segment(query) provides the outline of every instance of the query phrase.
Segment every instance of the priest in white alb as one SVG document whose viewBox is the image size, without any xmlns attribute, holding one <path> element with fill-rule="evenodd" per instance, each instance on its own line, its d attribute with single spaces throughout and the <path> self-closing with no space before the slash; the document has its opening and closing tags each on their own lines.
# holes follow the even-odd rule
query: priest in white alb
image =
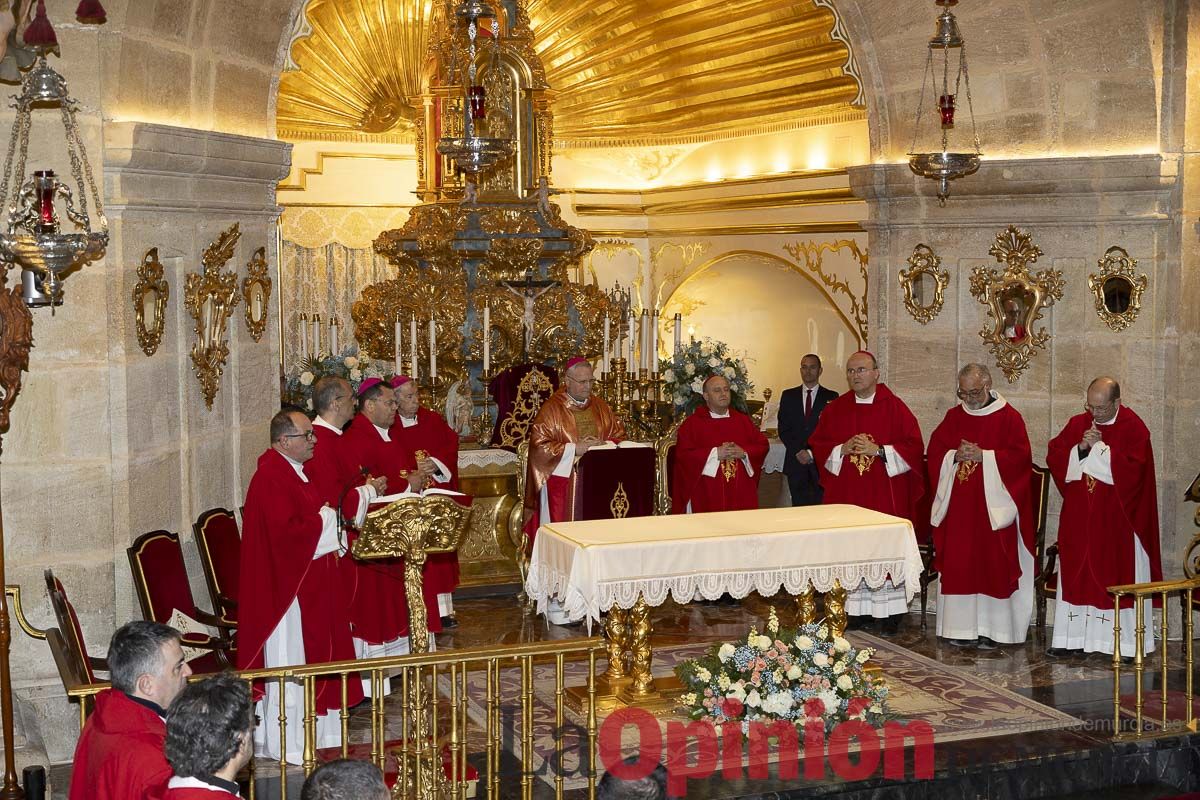
<svg viewBox="0 0 1200 800">
<path fill-rule="evenodd" d="M 931 513 L 936 568 L 939 573 L 936 624 L 937 635 L 956 646 L 994 649 L 997 644 L 1017 644 L 1025 641 L 1033 609 L 1034 550 L 1036 533 L 1031 493 L 1031 450 L 1023 417 L 992 387 L 990 372 L 980 364 L 966 364 L 958 374 L 959 405 L 950 409 L 931 437 L 927 455 L 930 485 L 936 488 Z"/>
</svg>

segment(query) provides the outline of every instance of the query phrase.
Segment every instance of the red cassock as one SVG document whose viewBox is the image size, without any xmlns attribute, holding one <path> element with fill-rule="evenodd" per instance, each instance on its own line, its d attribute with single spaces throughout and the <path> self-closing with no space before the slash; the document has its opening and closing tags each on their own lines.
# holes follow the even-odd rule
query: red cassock
<svg viewBox="0 0 1200 800">
<path fill-rule="evenodd" d="M 1018 550 L 1018 524 L 1025 548 L 1031 554 L 1035 552 L 1036 536 L 1031 489 L 1032 459 L 1024 418 L 1010 405 L 1006 405 L 992 413 L 983 415 L 968 414 L 961 405 L 952 408 L 932 434 L 928 450 L 929 486 L 937 487 L 946 453 L 957 450 L 962 441 L 972 442 L 984 450 L 993 451 L 1000 478 L 1017 508 L 1016 521 L 998 530 L 992 530 L 984 481 L 985 464 L 979 462 L 955 464 L 955 476 L 951 484 L 948 509 L 940 524 L 933 529 L 935 552 L 934 566 L 940 573 L 940 591 L 949 595 L 981 594 L 1000 599 L 1008 598 L 1016 591 L 1021 572 Z"/>
<path fill-rule="evenodd" d="M 381 644 L 409 634 L 408 608 L 405 597 L 404 565 L 402 559 L 378 559 L 359 563 L 357 589 L 351 605 L 351 616 L 356 636 L 371 644 Z M 387 477 L 387 494 L 398 494 L 408 489 L 407 477 L 414 465 L 409 465 L 402 448 L 394 441 L 386 439 L 365 415 L 358 414 L 343 435 L 344 459 L 350 468 L 361 473 L 365 469 L 372 477 Z M 423 590 L 430 633 L 442 631 L 435 590 L 426 582 Z"/>
<path fill-rule="evenodd" d="M 263 648 L 294 600 L 299 603 L 306 664 L 355 659 L 348 615 L 349 599 L 343 590 L 342 571 L 337 553 L 327 553 L 314 559 L 323 526 L 320 508 L 327 503 L 324 486 L 306 471 L 307 482 L 302 480 L 288 460 L 272 448 L 258 458 L 258 467 L 248 488 L 243 517 L 239 594 L 238 669 L 255 669 L 264 667 Z M 316 712 L 320 714 L 341 706 L 340 679 L 318 679 L 317 684 Z M 351 705 L 362 699 L 360 683 L 352 680 L 349 685 Z"/>
<path fill-rule="evenodd" d="M 1152 581 L 1162 581 L 1156 485 L 1153 454 L 1149 431 L 1138 415 L 1126 406 L 1120 406 L 1113 424 L 1097 426 L 1110 453 L 1112 484 L 1083 475 L 1079 480 L 1066 481 L 1071 454 L 1094 421 L 1088 412 L 1071 417 L 1062 432 L 1049 443 L 1047 463 L 1063 499 L 1058 532 L 1060 596 L 1066 603 L 1103 609 L 1113 609 L 1113 599 L 1106 590 L 1108 586 L 1136 583 L 1133 544 L 1135 536 L 1149 558 Z M 1134 605 L 1131 596 L 1123 599 L 1122 608 Z"/>
<path fill-rule="evenodd" d="M 680 425 L 674 452 L 672 514 L 686 513 L 689 502 L 693 513 L 750 509 L 758 508 L 757 488 L 763 464 L 769 449 L 769 442 L 747 415 L 731 408 L 727 417 L 715 418 L 707 406 L 701 405 Z M 713 450 L 726 442 L 734 442 L 746 451 L 754 475 L 749 474 L 742 460 L 729 460 L 717 463 L 715 475 L 709 476 L 702 474 Z"/>
<path fill-rule="evenodd" d="M 164 755 L 165 723 L 154 711 L 136 702 L 119 690 L 107 688 L 96 696 L 94 709 L 82 731 L 76 747 L 69 794 L 69 800 L 138 800 L 147 796 L 158 796 L 173 773 Z"/>
<path fill-rule="evenodd" d="M 824 491 L 823 504 L 851 504 L 906 518 L 917 526 L 916 513 L 918 502 L 925 492 L 925 480 L 922 465 L 924 448 L 918 421 L 906 406 L 885 384 L 879 383 L 872 403 L 858 403 L 855 393 L 847 392 L 826 405 L 809 440 Z M 866 433 L 878 445 L 889 445 L 909 465 L 909 470 L 894 477 L 889 476 L 886 467 L 878 458 L 862 457 L 857 465 L 849 455 L 843 455 L 839 473 L 835 475 L 827 469 L 826 463 L 833 451 L 855 435 Z"/>
<path fill-rule="evenodd" d="M 417 454 L 422 453 L 438 459 L 450 473 L 450 480 L 444 483 L 432 483 L 433 488 L 458 491 L 458 434 L 448 425 L 440 414 L 422 407 L 418 409 L 416 424 L 405 428 L 398 414 L 388 434 L 401 447 L 404 469 L 415 470 L 417 465 Z M 428 557 L 423 576 L 425 582 L 436 594 L 451 593 L 459 582 L 459 562 L 457 552 L 432 554 Z"/>
</svg>

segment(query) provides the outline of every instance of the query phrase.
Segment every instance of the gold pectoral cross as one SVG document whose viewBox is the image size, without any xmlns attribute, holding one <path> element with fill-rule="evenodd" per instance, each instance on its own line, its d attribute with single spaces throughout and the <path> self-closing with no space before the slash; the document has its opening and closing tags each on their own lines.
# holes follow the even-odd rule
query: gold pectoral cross
<svg viewBox="0 0 1200 800">
<path fill-rule="evenodd" d="M 855 454 L 850 456 L 850 461 L 857 469 L 860 476 L 870 470 L 876 459 L 876 455 Z M 872 435 L 868 433 L 864 435 L 868 442 L 874 445 L 876 443 Z"/>
<path fill-rule="evenodd" d="M 977 467 L 977 462 L 971 461 L 964 461 L 959 463 L 956 473 L 957 480 L 961 483 L 965 483 L 973 474 Z"/>
<path fill-rule="evenodd" d="M 729 459 L 721 461 L 721 472 L 727 482 L 731 481 L 735 475 L 737 470 L 737 462 L 733 459 Z"/>
</svg>

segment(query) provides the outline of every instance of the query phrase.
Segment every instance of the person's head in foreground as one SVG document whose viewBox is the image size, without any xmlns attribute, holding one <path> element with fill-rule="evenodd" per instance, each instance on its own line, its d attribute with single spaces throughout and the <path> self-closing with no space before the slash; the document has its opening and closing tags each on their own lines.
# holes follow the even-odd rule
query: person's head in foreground
<svg viewBox="0 0 1200 800">
<path fill-rule="evenodd" d="M 176 699 L 167 714 L 167 731 L 164 750 L 176 776 L 182 778 L 202 778 L 214 777 L 233 782 L 238 772 L 250 759 L 253 753 L 253 734 L 255 722 L 249 684 L 230 673 L 222 673 L 187 686 Z"/>
<path fill-rule="evenodd" d="M 381 771 L 371 762 L 359 760 L 341 759 L 326 763 L 314 771 L 304 783 L 301 794 L 301 800 L 389 800 L 390 796 Z"/>
<path fill-rule="evenodd" d="M 107 655 L 112 685 L 129 696 L 147 700 L 166 710 L 183 689 L 192 671 L 185 660 L 181 645 L 181 635 L 175 628 L 156 622 L 139 620 L 128 623 L 117 630 L 111 639 Z"/>
<path fill-rule="evenodd" d="M 596 793 L 597 800 L 666 800 L 668 775 L 665 766 L 660 763 L 648 774 L 640 778 L 632 779 L 624 779 L 608 771 L 597 784 Z M 625 758 L 623 764 L 626 770 L 637 766 L 641 757 L 636 755 Z"/>
</svg>

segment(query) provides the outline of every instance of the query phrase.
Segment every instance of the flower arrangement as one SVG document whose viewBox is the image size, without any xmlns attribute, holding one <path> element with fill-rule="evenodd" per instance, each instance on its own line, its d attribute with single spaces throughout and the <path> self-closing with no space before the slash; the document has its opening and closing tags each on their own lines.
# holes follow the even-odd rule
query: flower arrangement
<svg viewBox="0 0 1200 800">
<path fill-rule="evenodd" d="M 356 392 L 360 383 L 370 377 L 384 378 L 391 374 L 384 372 L 367 357 L 359 355 L 357 346 L 351 345 L 338 354 L 319 353 L 302 359 L 286 378 L 282 400 L 284 404 L 288 404 L 313 411 L 312 394 L 313 386 L 322 376 L 333 375 L 346 379 L 351 384 L 352 390 Z"/>
<path fill-rule="evenodd" d="M 744 641 L 714 645 L 707 656 L 677 665 L 676 673 L 686 688 L 681 701 L 690 719 L 711 721 L 714 725 L 782 720 L 801 726 L 811 720 L 823 720 L 827 730 L 841 722 L 860 719 L 876 725 L 882 721 L 889 689 L 881 678 L 868 674 L 863 667 L 874 652 L 868 648 L 856 650 L 847 639 L 833 635 L 826 624 L 803 625 L 795 629 L 782 629 L 772 608 L 763 635 L 752 627 Z"/>
<path fill-rule="evenodd" d="M 733 407 L 744 413 L 748 411 L 746 401 L 755 386 L 749 381 L 746 364 L 743 359 L 732 354 L 727 344 L 707 338 L 697 341 L 693 341 L 676 352 L 672 358 L 661 362 L 660 373 L 677 412 L 689 414 L 704 402 L 701 394 L 704 380 L 713 375 L 722 375 L 730 381 Z"/>
</svg>

